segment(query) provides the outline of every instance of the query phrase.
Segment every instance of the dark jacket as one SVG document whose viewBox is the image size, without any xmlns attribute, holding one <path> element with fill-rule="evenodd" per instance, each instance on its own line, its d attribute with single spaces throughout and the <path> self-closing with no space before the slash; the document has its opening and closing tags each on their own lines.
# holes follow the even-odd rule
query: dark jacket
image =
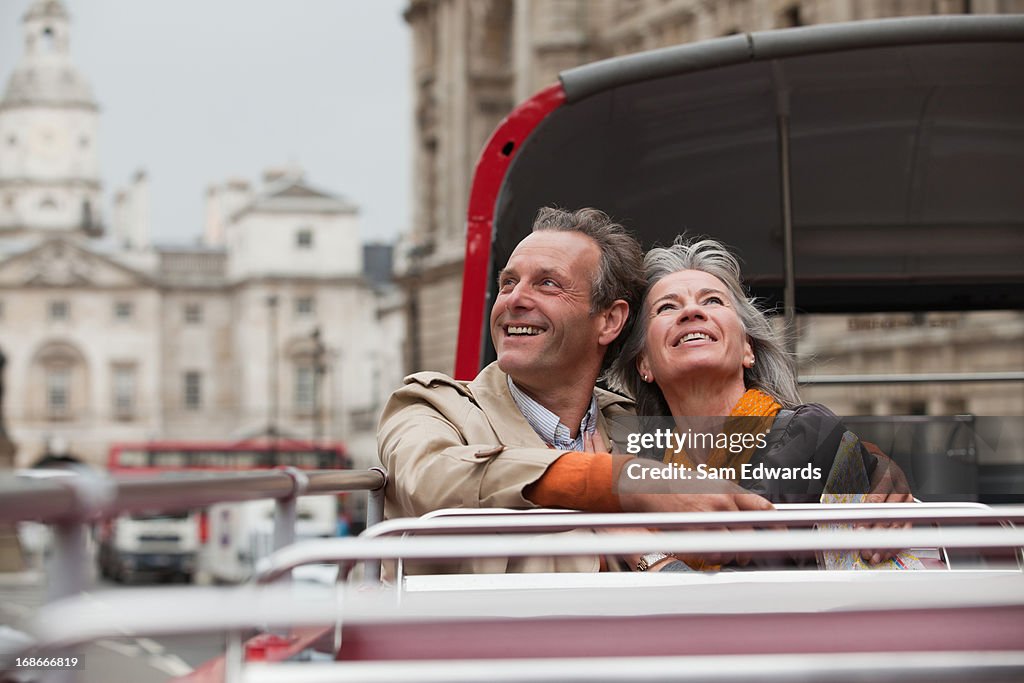
<svg viewBox="0 0 1024 683">
<path fill-rule="evenodd" d="M 819 404 L 804 404 L 791 411 L 782 411 L 777 417 L 767 437 L 766 447 L 755 452 L 749 461 L 750 465 L 764 464 L 766 468 L 800 468 L 808 464 L 820 470 L 820 477 L 786 479 L 775 477 L 761 479 L 741 479 L 738 484 L 776 503 L 817 503 L 822 495 L 844 436 L 848 430 L 838 417 L 827 408 Z M 862 460 L 866 477 L 869 482 L 878 460 L 857 440 L 852 447 Z M 837 491 L 837 493 L 867 493 L 867 489 L 861 491 Z M 847 439 L 855 439 L 852 434 Z"/>
</svg>

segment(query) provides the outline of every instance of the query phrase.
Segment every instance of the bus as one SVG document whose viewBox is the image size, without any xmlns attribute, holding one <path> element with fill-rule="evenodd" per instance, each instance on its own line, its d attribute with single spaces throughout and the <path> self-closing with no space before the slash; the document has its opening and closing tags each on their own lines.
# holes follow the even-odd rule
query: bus
<svg viewBox="0 0 1024 683">
<path fill-rule="evenodd" d="M 99 528 L 97 561 L 101 575 L 119 581 L 128 582 L 141 575 L 190 580 L 197 576 L 201 581 L 237 582 L 247 578 L 256 562 L 272 550 L 273 501 L 262 500 L 239 503 L 222 503 L 205 510 L 185 513 L 165 514 L 155 511 L 125 515 L 106 522 Z M 235 442 L 152 441 L 141 443 L 115 443 L 110 448 L 108 468 L 115 477 L 137 477 L 201 471 L 247 471 L 288 467 L 310 470 L 351 468 L 343 444 L 317 444 L 309 441 L 260 439 Z M 299 539 L 335 536 L 339 527 L 339 498 L 334 496 L 311 496 L 298 499 L 296 532 Z"/>
<path fill-rule="evenodd" d="M 116 443 L 111 445 L 108 460 L 108 468 L 112 473 L 136 474 L 175 471 L 213 470 L 226 471 L 265 469 L 288 466 L 304 469 L 348 469 L 350 465 L 344 446 L 340 444 L 315 444 L 309 441 L 260 439 L 234 442 L 214 442 L 152 441 L 140 443 Z"/>
<path fill-rule="evenodd" d="M 969 372 L 958 354 L 973 344 L 957 341 L 927 360 L 908 342 L 883 353 L 880 336 L 856 332 L 853 326 L 898 322 L 911 329 L 947 325 L 1020 342 L 1019 316 L 1024 307 L 1024 152 L 1021 50 L 1024 16 L 915 17 L 739 34 L 614 58 L 562 71 L 558 81 L 520 104 L 499 124 L 482 150 L 470 190 L 455 376 L 466 381 L 497 357 L 489 335 L 488 312 L 497 294 L 497 276 L 543 206 L 597 207 L 625 225 L 647 248 L 667 245 L 680 233 L 708 235 L 730 246 L 740 257 L 749 294 L 780 315 L 793 340 L 823 320 L 846 357 L 837 367 L 879 367 L 874 375 L 830 370 L 800 376 L 818 402 L 845 401 L 861 436 L 885 449 L 934 501 L 948 493 L 983 502 L 1024 502 L 1024 421 L 1014 412 L 998 412 L 1024 387 L 1024 375 L 1010 343 L 1002 357 L 975 358 Z M 905 372 L 892 372 L 887 360 L 858 360 L 898 353 L 912 356 Z M 979 316 L 1000 316 L 999 332 L 974 328 Z M 980 395 L 979 382 L 995 389 Z"/>
</svg>

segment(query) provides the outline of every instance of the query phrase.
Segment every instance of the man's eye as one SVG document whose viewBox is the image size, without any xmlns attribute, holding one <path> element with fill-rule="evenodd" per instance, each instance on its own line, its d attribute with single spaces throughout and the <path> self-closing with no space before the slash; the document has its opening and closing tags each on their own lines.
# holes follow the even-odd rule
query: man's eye
<svg viewBox="0 0 1024 683">
<path fill-rule="evenodd" d="M 513 288 L 515 285 L 515 281 L 510 278 L 507 278 L 499 280 L 499 288 L 502 290 L 507 290 Z"/>
<path fill-rule="evenodd" d="M 552 279 L 546 278 L 541 281 L 541 285 L 547 287 L 557 287 L 558 283 Z"/>
</svg>

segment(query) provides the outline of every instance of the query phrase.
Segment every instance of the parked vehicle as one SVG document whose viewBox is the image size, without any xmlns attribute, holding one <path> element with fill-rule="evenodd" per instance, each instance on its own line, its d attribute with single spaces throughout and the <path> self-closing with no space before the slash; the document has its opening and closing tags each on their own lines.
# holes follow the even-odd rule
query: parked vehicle
<svg viewBox="0 0 1024 683">
<path fill-rule="evenodd" d="M 274 550 L 274 526 L 275 504 L 270 499 L 240 503 L 221 503 L 210 507 L 207 512 L 208 535 L 200 553 L 198 565 L 204 579 L 220 583 L 239 583 L 250 579 L 257 563 Z M 334 537 L 337 531 L 338 501 L 337 496 L 303 496 L 297 500 L 295 534 L 297 540 Z"/>
<path fill-rule="evenodd" d="M 191 581 L 195 572 L 200 544 L 200 514 L 196 511 L 171 513 L 134 514 L 122 516 L 99 525 L 97 562 L 102 576 L 125 582 L 134 581 L 141 573 L 163 578 Z"/>
<path fill-rule="evenodd" d="M 273 549 L 273 502 L 264 500 L 239 503 L 221 503 L 201 512 L 190 512 L 187 519 L 133 517 L 117 519 L 101 531 L 100 566 L 105 575 L 120 579 L 147 570 L 187 577 L 198 576 L 202 582 L 212 581 L 230 583 L 243 581 L 249 577 L 256 562 Z M 121 477 L 136 478 L 147 475 L 174 476 L 182 473 L 225 471 L 252 472 L 292 466 L 298 470 L 345 469 L 350 465 L 342 444 L 317 444 L 302 440 L 258 438 L 235 442 L 152 441 L 141 443 L 116 443 L 111 446 L 108 462 L 109 471 Z M 299 539 L 334 536 L 338 524 L 339 502 L 337 497 L 322 496 L 299 499 L 297 532 Z"/>
</svg>

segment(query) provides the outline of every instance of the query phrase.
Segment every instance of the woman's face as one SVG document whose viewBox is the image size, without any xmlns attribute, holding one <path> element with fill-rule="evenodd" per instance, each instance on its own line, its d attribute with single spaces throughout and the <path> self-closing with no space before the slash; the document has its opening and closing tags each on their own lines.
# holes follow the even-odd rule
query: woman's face
<svg viewBox="0 0 1024 683">
<path fill-rule="evenodd" d="M 676 272 L 660 280 L 649 292 L 644 302 L 646 341 L 637 363 L 640 373 L 665 388 L 667 384 L 680 379 L 692 380 L 697 374 L 708 379 L 743 381 L 743 368 L 753 365 L 753 353 L 732 299 L 725 285 L 716 277 L 703 271 L 685 270 Z"/>
</svg>

